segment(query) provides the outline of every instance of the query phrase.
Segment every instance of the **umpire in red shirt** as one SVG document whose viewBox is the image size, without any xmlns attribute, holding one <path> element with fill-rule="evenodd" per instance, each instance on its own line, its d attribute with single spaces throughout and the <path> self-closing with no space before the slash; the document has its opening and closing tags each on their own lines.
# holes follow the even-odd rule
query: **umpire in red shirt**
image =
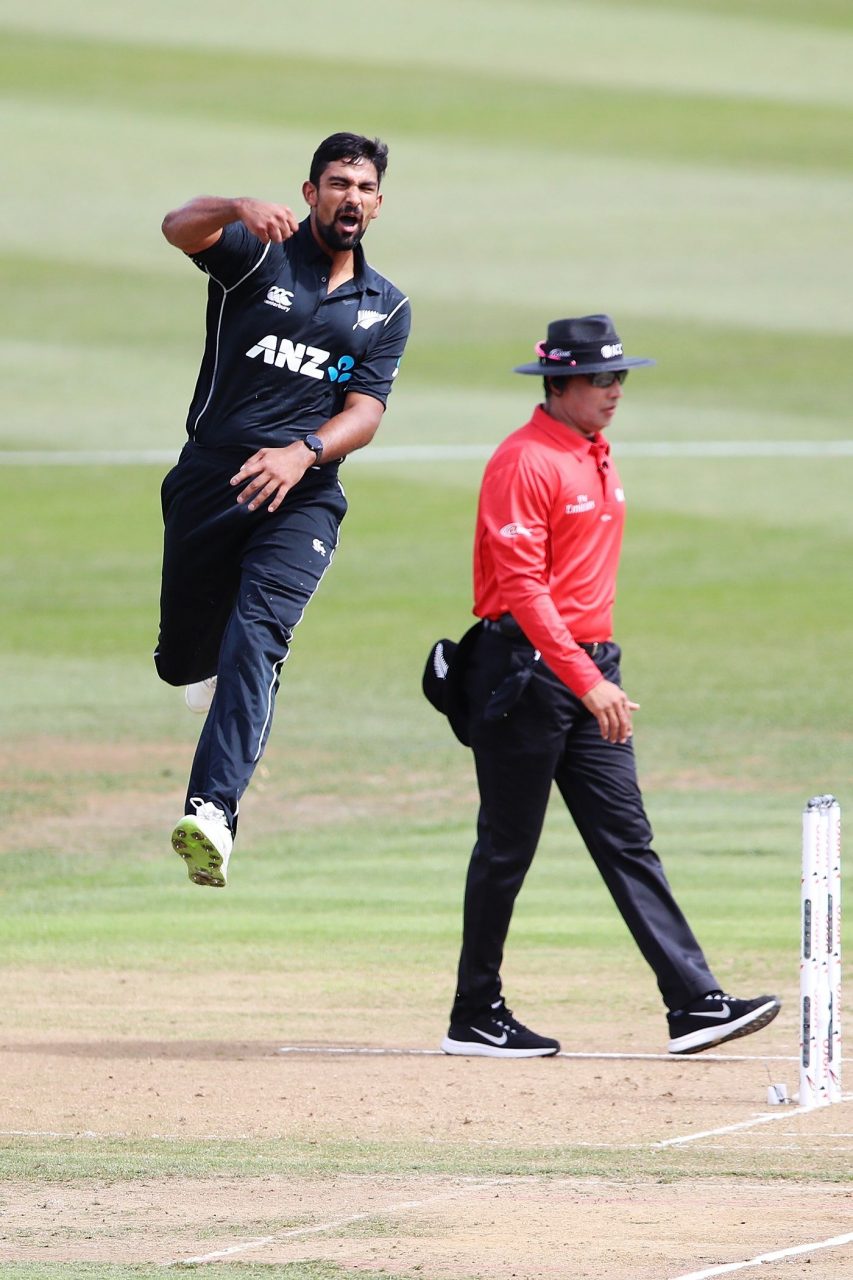
<svg viewBox="0 0 853 1280">
<path fill-rule="evenodd" d="M 627 926 L 656 977 L 668 1014 L 671 1053 L 693 1053 L 759 1029 L 776 1016 L 781 1004 L 773 995 L 744 1000 L 723 993 L 672 893 L 656 853 L 637 780 L 632 741 L 632 714 L 637 708 L 620 686 L 620 648 L 612 638 L 612 617 L 626 497 L 604 435 L 617 410 L 629 369 L 656 362 L 626 354 L 609 315 L 594 315 L 553 321 L 534 361 L 514 371 L 544 378 L 545 399 L 526 424 L 503 441 L 486 466 L 480 494 L 474 549 L 474 612 L 480 620 L 451 655 L 446 707 L 457 734 L 473 748 L 480 798 L 477 838 L 468 870 L 457 992 L 442 1049 L 449 1054 L 522 1057 L 555 1055 L 560 1043 L 524 1027 L 504 1004 L 500 971 L 513 906 L 537 846 L 554 781 Z M 431 667 L 438 679 L 447 673 L 443 661 Z"/>
</svg>

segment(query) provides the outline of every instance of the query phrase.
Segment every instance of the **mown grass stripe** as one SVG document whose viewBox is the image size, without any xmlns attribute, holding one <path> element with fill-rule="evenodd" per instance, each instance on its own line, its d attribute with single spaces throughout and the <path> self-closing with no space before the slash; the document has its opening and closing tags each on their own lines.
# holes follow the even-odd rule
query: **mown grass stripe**
<svg viewBox="0 0 853 1280">
<path fill-rule="evenodd" d="M 853 106 L 745 100 L 737 94 L 696 94 L 617 82 L 608 84 L 551 83 L 539 76 L 508 78 L 479 69 L 456 72 L 408 65 L 403 47 L 399 63 L 383 67 L 381 75 L 358 77 L 358 119 L 393 123 L 390 132 L 396 141 L 407 135 L 430 139 L 526 145 L 590 154 L 681 160 L 747 167 L 750 172 L 770 168 L 848 172 L 853 158 Z M 288 130 L 308 128 L 320 135 L 352 115 L 353 72 L 337 58 L 307 55 L 271 54 L 41 36 L 8 30 L 0 47 L 0 70 L 7 99 L 59 103 L 83 102 L 112 110 L 117 102 L 144 113 L 178 119 L 269 127 L 272 108 Z M 316 84 L 325 86 L 321 103 L 316 100 Z"/>
</svg>

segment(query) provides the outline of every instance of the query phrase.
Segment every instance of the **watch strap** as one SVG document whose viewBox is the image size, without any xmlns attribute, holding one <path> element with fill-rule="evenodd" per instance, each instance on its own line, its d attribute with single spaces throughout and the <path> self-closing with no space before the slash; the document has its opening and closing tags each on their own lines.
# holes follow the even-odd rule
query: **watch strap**
<svg viewBox="0 0 853 1280">
<path fill-rule="evenodd" d="M 324 450 L 324 445 L 322 440 L 315 433 L 310 433 L 303 438 L 306 446 L 314 452 L 318 464 L 321 461 Z"/>
</svg>

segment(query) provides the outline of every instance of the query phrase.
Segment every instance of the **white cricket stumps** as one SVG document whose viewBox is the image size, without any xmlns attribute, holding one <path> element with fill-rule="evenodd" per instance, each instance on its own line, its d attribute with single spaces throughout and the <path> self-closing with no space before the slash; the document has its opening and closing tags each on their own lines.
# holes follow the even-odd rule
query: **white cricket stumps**
<svg viewBox="0 0 853 1280">
<path fill-rule="evenodd" d="M 840 806 L 832 795 L 813 796 L 803 811 L 800 992 L 800 1072 L 799 1105 L 811 1107 L 841 1101 L 841 839 Z"/>
</svg>

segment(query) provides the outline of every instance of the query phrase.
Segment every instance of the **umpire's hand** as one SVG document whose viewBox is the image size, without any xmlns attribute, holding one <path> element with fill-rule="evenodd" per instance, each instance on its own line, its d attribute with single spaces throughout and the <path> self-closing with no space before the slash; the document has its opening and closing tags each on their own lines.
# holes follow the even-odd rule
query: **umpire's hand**
<svg viewBox="0 0 853 1280">
<path fill-rule="evenodd" d="M 608 742 L 625 743 L 632 736 L 632 711 L 639 709 L 639 704 L 629 700 L 623 690 L 614 683 L 603 679 L 581 698 L 583 704 L 597 720 L 602 737 Z"/>
</svg>

